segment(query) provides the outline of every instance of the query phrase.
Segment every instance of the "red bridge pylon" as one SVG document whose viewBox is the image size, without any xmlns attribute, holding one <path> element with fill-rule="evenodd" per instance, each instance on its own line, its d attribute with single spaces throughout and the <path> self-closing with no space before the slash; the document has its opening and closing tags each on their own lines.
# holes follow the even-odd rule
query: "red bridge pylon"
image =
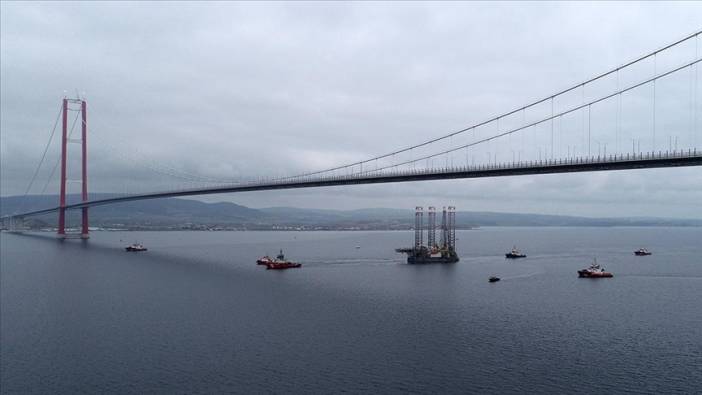
<svg viewBox="0 0 702 395">
<path fill-rule="evenodd" d="M 62 109 L 62 132 L 61 155 L 61 172 L 58 229 L 57 233 L 60 238 L 67 238 L 65 226 L 67 171 L 67 144 L 71 142 L 81 143 L 82 163 L 82 177 L 81 181 L 82 191 L 82 202 L 88 202 L 87 183 L 87 124 L 86 101 L 79 99 L 72 99 L 64 98 Z M 73 111 L 79 111 L 81 116 L 81 140 L 70 140 L 68 134 L 68 110 Z M 81 208 L 82 214 L 80 237 L 84 239 L 89 238 L 88 212 L 88 207 Z M 69 107 L 74 104 L 73 108 Z"/>
</svg>

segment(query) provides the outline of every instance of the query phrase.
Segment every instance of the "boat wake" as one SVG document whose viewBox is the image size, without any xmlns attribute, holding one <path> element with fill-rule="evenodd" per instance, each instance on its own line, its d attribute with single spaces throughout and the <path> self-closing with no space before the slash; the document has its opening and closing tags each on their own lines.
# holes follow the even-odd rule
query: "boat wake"
<svg viewBox="0 0 702 395">
<path fill-rule="evenodd" d="M 325 265 L 369 265 L 392 264 L 402 261 L 401 260 L 388 258 L 382 259 L 374 258 L 376 259 L 343 259 L 321 260 L 316 260 L 304 261 L 308 265 L 320 266 Z"/>
<path fill-rule="evenodd" d="M 698 280 L 702 280 L 702 276 L 694 276 L 696 275 L 690 276 L 676 275 L 670 274 L 672 275 L 662 274 L 652 274 L 648 275 L 644 274 L 632 274 L 630 275 L 623 275 L 620 277 L 643 278 L 668 279 L 675 279 Z"/>
<path fill-rule="evenodd" d="M 505 277 L 501 277 L 501 280 L 512 280 L 528 278 L 534 277 L 536 276 L 544 273 L 544 271 L 536 271 L 534 272 L 528 273 L 520 275 L 511 276 Z"/>
</svg>

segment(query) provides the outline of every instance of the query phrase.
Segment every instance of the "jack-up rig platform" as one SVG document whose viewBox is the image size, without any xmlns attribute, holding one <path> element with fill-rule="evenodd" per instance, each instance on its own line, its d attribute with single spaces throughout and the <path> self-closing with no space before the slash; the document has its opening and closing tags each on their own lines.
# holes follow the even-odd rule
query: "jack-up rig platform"
<svg viewBox="0 0 702 395">
<path fill-rule="evenodd" d="M 455 251 L 455 207 L 449 206 L 443 208 L 439 242 L 436 241 L 436 212 L 435 207 L 428 207 L 427 246 L 423 242 L 423 207 L 416 207 L 415 216 L 415 240 L 414 247 L 406 248 L 398 248 L 395 252 L 407 254 L 407 264 L 413 264 L 436 263 L 454 263 L 459 261 L 459 258 Z"/>
</svg>

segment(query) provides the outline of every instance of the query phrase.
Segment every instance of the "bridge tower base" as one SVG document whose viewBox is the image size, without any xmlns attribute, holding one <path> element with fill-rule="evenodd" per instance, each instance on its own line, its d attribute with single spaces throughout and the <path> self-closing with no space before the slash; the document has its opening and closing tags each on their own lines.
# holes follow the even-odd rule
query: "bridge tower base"
<svg viewBox="0 0 702 395">
<path fill-rule="evenodd" d="M 87 185 L 87 122 L 86 101 L 79 99 L 72 99 L 64 98 L 62 108 L 62 131 L 61 154 L 61 169 L 59 213 L 57 235 L 60 238 L 68 238 L 69 236 L 66 232 L 66 207 L 67 165 L 67 143 L 77 143 L 81 144 L 81 189 L 81 202 L 88 202 Z M 68 124 L 68 111 L 76 111 L 80 112 L 81 122 L 81 138 L 75 140 L 69 139 Z M 88 207 L 81 209 L 81 229 L 79 235 L 80 239 L 89 239 Z M 75 108 L 69 108 L 71 104 Z M 78 235 L 69 235 L 74 237 Z"/>
</svg>

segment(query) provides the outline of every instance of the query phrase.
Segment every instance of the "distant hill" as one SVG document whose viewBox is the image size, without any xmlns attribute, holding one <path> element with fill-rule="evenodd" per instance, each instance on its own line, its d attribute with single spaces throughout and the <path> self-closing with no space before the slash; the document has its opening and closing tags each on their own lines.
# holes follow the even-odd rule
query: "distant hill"
<svg viewBox="0 0 702 395">
<path fill-rule="evenodd" d="M 598 218 L 536 214 L 503 213 L 493 212 L 473 212 L 459 211 L 456 215 L 456 222 L 458 227 L 492 226 L 702 226 L 702 219 L 637 218 Z M 360 222 L 384 220 L 388 222 L 400 222 L 411 228 L 414 223 L 414 209 L 398 209 L 380 208 L 349 210 L 318 210 L 282 207 L 260 209 L 259 211 L 297 221 L 301 223 L 319 221 L 349 221 Z M 437 222 L 441 213 L 437 212 Z"/>
<path fill-rule="evenodd" d="M 266 214 L 254 209 L 249 208 L 231 203 L 205 203 L 193 200 L 179 199 L 154 199 L 95 207 L 90 209 L 90 220 L 91 226 L 126 227 L 140 226 L 163 227 L 175 226 L 192 223 L 199 224 L 220 224 L 224 225 L 241 224 L 257 224 L 264 220 L 263 224 L 270 224 Z M 20 211 L 29 211 L 57 206 L 58 196 L 28 196 L 23 207 L 21 197 L 17 196 L 0 198 L 0 214 L 5 215 Z M 68 202 L 79 202 L 79 196 L 72 194 Z M 92 199 L 107 198 L 113 195 L 91 195 Z M 38 218 L 51 225 L 50 216 L 43 216 Z"/>
<path fill-rule="evenodd" d="M 414 209 L 375 208 L 352 210 L 307 209 L 287 207 L 277 207 L 254 209 L 232 203 L 207 203 L 186 199 L 170 198 L 131 202 L 91 208 L 90 213 L 91 226 L 134 229 L 206 229 L 211 228 L 238 229 L 412 229 L 414 222 Z M 594 218 L 570 216 L 485 212 L 458 212 L 456 217 L 457 227 L 462 228 L 485 226 L 702 226 L 702 219 L 630 218 Z M 7 215 L 15 212 L 41 209 L 57 206 L 58 196 L 28 196 L 23 206 L 21 196 L 0 197 L 0 215 Z M 55 214 L 33 219 L 31 223 L 34 227 L 55 227 Z M 68 202 L 77 202 L 79 197 L 71 194 Z M 106 198 L 112 195 L 95 195 L 91 198 Z"/>
</svg>

